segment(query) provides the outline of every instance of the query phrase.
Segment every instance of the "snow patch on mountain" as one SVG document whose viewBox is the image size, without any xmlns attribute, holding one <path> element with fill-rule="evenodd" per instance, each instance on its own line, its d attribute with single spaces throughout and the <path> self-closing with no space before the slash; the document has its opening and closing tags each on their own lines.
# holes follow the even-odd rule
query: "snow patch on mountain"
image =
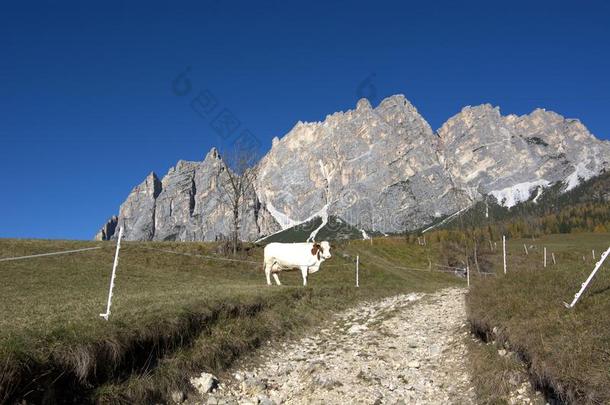
<svg viewBox="0 0 610 405">
<path fill-rule="evenodd" d="M 456 217 L 461 213 L 467 210 L 473 206 L 475 204 L 471 204 L 455 212 L 441 221 L 437 223 L 430 226 L 422 231 L 422 233 L 424 233 L 435 228 L 452 220 Z"/>
<path fill-rule="evenodd" d="M 544 191 L 544 189 L 543 187 L 539 187 L 538 186 L 537 191 L 538 189 L 537 194 L 532 201 L 535 203 L 537 203 L 538 199 L 540 198 Z"/>
<path fill-rule="evenodd" d="M 568 191 L 571 190 L 580 184 L 581 180 L 587 180 L 594 176 L 599 174 L 595 172 L 588 169 L 583 162 L 576 164 L 575 171 L 564 180 L 566 187 L 564 191 Z"/>
<path fill-rule="evenodd" d="M 328 222 L 328 204 L 326 204 L 321 210 L 312 217 L 311 218 L 317 217 L 321 217 L 322 221 L 320 225 L 312 232 L 307 240 L 307 242 L 311 242 L 315 241 L 315 238 L 317 234 Z"/>
<path fill-rule="evenodd" d="M 328 214 L 328 204 L 325 204 L 319 211 L 302 221 L 296 221 L 290 218 L 276 209 L 270 204 L 268 203 L 267 208 L 274 218 L 280 225 L 282 229 L 278 231 L 260 238 L 255 241 L 257 243 L 281 232 L 286 229 L 294 227 L 308 222 L 318 217 L 322 219 L 321 225 L 312 232 L 307 240 L 308 241 L 313 241 L 319 230 L 323 228 L 328 222 L 329 215 Z M 283 226 L 288 223 L 290 225 Z"/>
<path fill-rule="evenodd" d="M 510 208 L 521 202 L 526 201 L 530 198 L 532 190 L 539 187 L 548 187 L 551 183 L 544 179 L 534 181 L 518 183 L 518 184 L 498 190 L 492 190 L 489 194 L 495 197 L 498 203 L 508 208 Z"/>
<path fill-rule="evenodd" d="M 269 212 L 277 222 L 283 230 L 297 225 L 303 222 L 301 221 L 296 221 L 289 217 L 285 214 L 279 211 L 273 206 L 271 202 L 267 202 L 266 207 Z"/>
</svg>

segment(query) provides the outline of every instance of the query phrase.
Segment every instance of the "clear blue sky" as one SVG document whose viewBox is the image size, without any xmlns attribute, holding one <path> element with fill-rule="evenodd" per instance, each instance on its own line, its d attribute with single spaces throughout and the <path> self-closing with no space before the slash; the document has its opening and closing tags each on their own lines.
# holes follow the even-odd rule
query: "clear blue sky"
<svg viewBox="0 0 610 405">
<path fill-rule="evenodd" d="M 540 106 L 580 120 L 598 137 L 608 139 L 610 132 L 610 4 L 601 1 L 453 2 L 351 2 L 219 1 L 206 2 L 17 1 L 0 4 L 0 171 L 2 179 L 0 201 L 0 237 L 21 237 L 90 239 L 109 216 L 113 215 L 132 188 L 152 170 L 162 176 L 178 159 L 201 160 L 211 147 L 221 142 L 208 117 L 198 115 L 188 104 L 200 91 L 208 89 L 218 102 L 216 112 L 225 108 L 268 149 L 272 138 L 286 133 L 298 120 L 316 121 L 337 110 L 352 109 L 359 94 L 374 95 L 373 105 L 390 95 L 403 92 L 435 129 L 464 106 L 488 102 L 501 107 L 503 113 L 524 114 Z M 172 81 L 190 66 L 191 92 L 181 97 L 172 90 Z"/>
</svg>

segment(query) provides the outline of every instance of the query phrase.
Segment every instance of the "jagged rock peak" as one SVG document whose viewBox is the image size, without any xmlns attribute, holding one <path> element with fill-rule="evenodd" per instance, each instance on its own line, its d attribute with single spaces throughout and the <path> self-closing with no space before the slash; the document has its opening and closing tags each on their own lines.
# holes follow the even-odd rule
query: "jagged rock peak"
<svg viewBox="0 0 610 405">
<path fill-rule="evenodd" d="M 147 177 L 145 178 L 144 182 L 137 186 L 132 193 L 136 190 L 144 191 L 149 194 L 151 194 L 153 198 L 157 198 L 162 190 L 162 183 L 157 175 L 154 171 L 151 171 Z"/>
<path fill-rule="evenodd" d="M 461 111 L 462 113 L 469 112 L 474 112 L 472 113 L 487 111 L 495 111 L 500 112 L 500 107 L 498 106 L 493 106 L 492 104 L 488 103 L 482 103 L 484 104 L 474 105 L 476 106 L 468 105 L 463 107 Z"/>
<path fill-rule="evenodd" d="M 428 124 L 419 114 L 417 109 L 413 104 L 409 102 L 403 94 L 396 94 L 383 99 L 377 107 L 373 108 L 367 98 L 361 98 L 357 103 L 355 109 L 335 112 L 326 116 L 324 121 L 313 121 L 309 122 L 299 120 L 289 132 L 284 136 L 277 139 L 273 138 L 272 147 L 279 142 L 289 139 L 295 135 L 303 132 L 310 133 L 322 126 L 335 126 L 347 119 L 362 115 L 369 115 L 372 113 L 377 113 L 386 118 L 396 112 L 412 115 L 423 122 L 428 126 Z"/>
<path fill-rule="evenodd" d="M 358 100 L 356 108 L 357 111 L 368 110 L 372 109 L 372 107 L 368 99 L 364 98 L 360 98 L 362 99 Z"/>
<path fill-rule="evenodd" d="M 152 181 L 159 180 L 158 176 L 157 175 L 154 171 L 151 171 L 148 175 L 146 179 L 150 179 Z"/>
<path fill-rule="evenodd" d="M 201 162 L 182 160 L 183 159 L 179 160 L 175 166 L 170 168 L 168 172 L 168 174 L 174 172 L 179 172 L 185 170 L 190 170 L 195 168 Z"/>
<path fill-rule="evenodd" d="M 118 218 L 115 214 L 107 221 L 94 237 L 94 240 L 99 241 L 109 240 L 115 233 L 116 228 L 118 223 Z"/>
<path fill-rule="evenodd" d="M 383 99 L 378 106 L 378 108 L 380 107 L 392 105 L 405 106 L 412 106 L 412 105 L 408 99 L 406 98 L 404 94 L 396 94 L 391 96 L 390 96 Z"/>
<path fill-rule="evenodd" d="M 305 127 L 314 127 L 319 125 L 323 122 L 317 121 L 303 121 L 299 120 L 295 125 L 294 128 Z"/>
<path fill-rule="evenodd" d="M 375 109 L 377 112 L 381 112 L 386 111 L 392 109 L 397 109 L 407 111 L 413 113 L 419 114 L 417 108 L 406 98 L 404 94 L 396 94 L 383 99 L 380 103 Z"/>
<path fill-rule="evenodd" d="M 209 159 L 216 160 L 221 159 L 220 153 L 219 152 L 216 147 L 212 147 L 208 153 L 206 155 L 204 159 L 204 161 L 207 161 Z"/>
<path fill-rule="evenodd" d="M 529 113 L 521 115 L 514 114 L 502 115 L 500 106 L 495 106 L 489 103 L 484 103 L 482 104 L 473 106 L 469 105 L 462 108 L 460 112 L 449 118 L 446 123 L 458 118 L 463 118 L 464 116 L 473 117 L 489 116 L 489 115 L 512 121 L 531 119 L 541 119 L 557 121 L 565 121 L 568 123 L 579 123 L 581 122 L 577 119 L 566 118 L 557 112 L 543 108 L 536 108 Z"/>
</svg>

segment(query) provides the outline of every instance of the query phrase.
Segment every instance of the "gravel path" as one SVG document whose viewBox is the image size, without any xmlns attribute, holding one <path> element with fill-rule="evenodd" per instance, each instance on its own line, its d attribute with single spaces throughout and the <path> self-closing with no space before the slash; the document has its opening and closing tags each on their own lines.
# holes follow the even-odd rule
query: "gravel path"
<svg viewBox="0 0 610 405">
<path fill-rule="evenodd" d="M 267 352 L 262 352 L 256 366 L 246 366 L 233 372 L 230 379 L 222 381 L 214 392 L 205 395 L 206 403 L 215 404 L 441 404 L 449 403 L 462 404 L 474 403 L 474 390 L 471 385 L 467 365 L 465 337 L 469 334 L 465 323 L 464 290 L 453 288 L 430 294 L 409 294 L 392 297 L 376 302 L 366 303 L 337 315 L 336 320 L 314 334 L 294 342 L 279 344 Z"/>
</svg>

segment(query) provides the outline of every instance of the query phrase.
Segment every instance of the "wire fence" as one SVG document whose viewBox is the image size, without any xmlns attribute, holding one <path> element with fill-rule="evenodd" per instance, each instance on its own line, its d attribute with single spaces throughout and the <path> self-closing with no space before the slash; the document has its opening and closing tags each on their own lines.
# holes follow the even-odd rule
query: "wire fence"
<svg viewBox="0 0 610 405">
<path fill-rule="evenodd" d="M 183 252 L 178 252 L 164 249 L 160 249 L 148 247 L 138 246 L 137 249 L 142 249 L 162 252 L 172 254 L 187 256 L 199 258 L 207 260 L 213 260 L 231 262 L 235 262 L 249 264 L 253 264 L 259 266 L 263 265 L 261 261 L 257 261 L 240 259 L 236 259 L 214 256 L 198 254 Z M 342 264 L 325 264 L 324 267 L 337 267 L 352 266 L 352 263 L 346 263 Z"/>
<path fill-rule="evenodd" d="M 165 249 L 141 246 L 128 246 L 122 248 L 154 251 L 169 254 L 191 257 L 207 260 L 211 260 L 238 263 L 243 263 L 249 265 L 262 265 L 261 261 L 248 260 L 222 257 L 200 254 L 186 252 L 182 252 Z M 4 258 L 0 259 L 0 261 L 10 261 L 68 254 L 96 250 L 103 248 L 99 246 L 86 248 L 32 255 Z M 446 268 L 452 270 L 446 270 L 426 268 L 420 268 L 404 266 L 385 266 L 400 269 L 418 271 L 433 272 L 454 273 L 457 271 L 464 272 L 466 268 L 455 267 L 432 263 L 433 266 Z M 324 264 L 324 268 L 333 267 L 340 267 L 355 266 L 356 262 L 354 257 L 354 263 L 328 264 Z M 362 260 L 359 265 L 363 265 Z"/>
<path fill-rule="evenodd" d="M 433 272 L 444 273 L 455 274 L 459 271 L 457 270 L 444 270 L 428 268 L 419 268 L 403 266 L 398 266 L 392 265 L 394 266 L 386 266 L 398 269 L 408 270 L 412 271 L 429 272 L 427 273 Z M 464 268 L 455 268 L 462 272 L 464 272 L 467 270 Z"/>
<path fill-rule="evenodd" d="M 129 249 L 135 249 L 153 251 L 163 253 L 197 258 L 205 260 L 238 263 L 249 265 L 262 266 L 261 261 L 214 256 L 202 254 L 175 251 L 166 249 L 142 246 L 125 246 Z M 437 263 L 430 263 L 430 267 L 426 268 L 422 268 L 406 266 L 391 265 L 385 264 L 380 267 L 388 267 L 410 271 L 447 273 L 452 274 L 464 274 L 468 271 L 474 275 L 486 277 L 497 275 L 491 272 L 480 272 L 482 271 L 473 272 L 464 267 L 451 266 Z M 4 258 L 0 258 L 0 262 L 4 262 L 21 260 L 78 253 L 102 249 L 101 246 L 92 247 L 55 252 L 43 253 L 31 255 Z M 327 263 L 323 264 L 325 268 L 332 268 L 356 266 L 355 257 L 352 263 L 331 264 Z M 360 265 L 364 265 L 366 268 L 367 263 L 360 261 Z M 532 254 L 526 250 L 525 256 Z M 593 250 L 592 255 L 595 260 L 595 254 Z M 552 263 L 555 264 L 555 259 Z"/>
<path fill-rule="evenodd" d="M 166 249 L 142 246 L 129 246 L 128 244 L 127 249 L 135 249 L 153 251 L 163 253 L 197 258 L 207 260 L 236 263 L 241 263 L 247 265 L 262 266 L 261 261 L 214 256 L 202 254 L 175 251 Z M 411 271 L 428 272 L 436 272 L 454 274 L 464 274 L 468 271 L 466 267 L 460 267 L 452 266 L 436 263 L 430 263 L 430 268 L 422 268 L 406 266 L 391 265 L 385 264 L 386 267 Z M 31 255 L 3 258 L 0 258 L 0 262 L 12 261 L 77 253 L 102 249 L 101 245 L 96 247 L 92 247 L 55 252 L 44 253 Z M 325 262 L 324 268 L 334 268 L 352 266 L 356 265 L 355 257 L 353 263 L 330 264 Z M 491 276 L 496 276 L 495 273 L 477 271 L 475 274 L 486 277 Z M 360 261 L 360 265 L 366 266 L 368 263 Z M 431 268 L 436 266 L 436 269 Z"/>
<path fill-rule="evenodd" d="M 384 267 L 389 268 L 430 273 L 445 273 L 466 276 L 470 287 L 470 281 L 471 271 L 468 266 L 464 268 L 429 262 L 429 268 L 423 268 L 385 264 L 381 263 L 379 267 Z M 181 252 L 165 249 L 141 246 L 129 246 L 130 249 L 136 249 L 161 252 L 162 253 L 191 257 L 208 260 L 237 263 L 260 266 L 262 265 L 261 261 L 213 256 L 201 254 L 185 252 Z M 102 246 L 94 246 L 85 248 L 12 257 L 0 258 L 0 262 L 5 262 L 54 256 L 78 253 L 102 249 Z M 610 253 L 610 247 L 602 255 L 597 263 L 595 268 L 585 283 L 583 283 L 581 289 L 575 296 L 574 301 L 570 304 L 564 304 L 569 308 L 573 307 L 580 296 L 584 291 L 591 280 L 606 258 Z M 354 267 L 356 276 L 356 287 L 359 287 L 359 280 L 358 276 L 360 264 L 367 264 L 361 262 L 357 254 L 352 263 L 329 264 L 325 264 L 324 267 Z M 110 305 L 112 293 L 112 289 L 120 247 L 120 236 L 119 238 L 114 263 L 108 302 L 108 306 L 105 314 L 99 314 L 107 320 L 110 313 Z M 504 273 L 508 272 L 506 261 L 507 257 L 506 244 L 505 238 L 503 236 L 503 254 Z M 547 268 L 547 249 L 543 246 L 543 266 Z M 478 276 L 495 276 L 498 274 L 477 271 L 474 274 Z M 531 255 L 525 244 L 523 244 L 525 256 Z M 551 251 L 551 258 L 554 265 L 556 264 L 555 254 Z M 595 250 L 591 250 L 592 260 L 596 260 Z M 309 267 L 309 265 L 300 265 L 295 267 Z"/>
<path fill-rule="evenodd" d="M 0 262 L 11 261 L 36 258 L 43 257 L 61 255 L 81 252 L 95 250 L 103 248 L 98 246 L 99 247 L 93 247 L 78 249 L 64 251 L 56 252 L 45 253 L 16 257 L 0 258 Z"/>
</svg>

